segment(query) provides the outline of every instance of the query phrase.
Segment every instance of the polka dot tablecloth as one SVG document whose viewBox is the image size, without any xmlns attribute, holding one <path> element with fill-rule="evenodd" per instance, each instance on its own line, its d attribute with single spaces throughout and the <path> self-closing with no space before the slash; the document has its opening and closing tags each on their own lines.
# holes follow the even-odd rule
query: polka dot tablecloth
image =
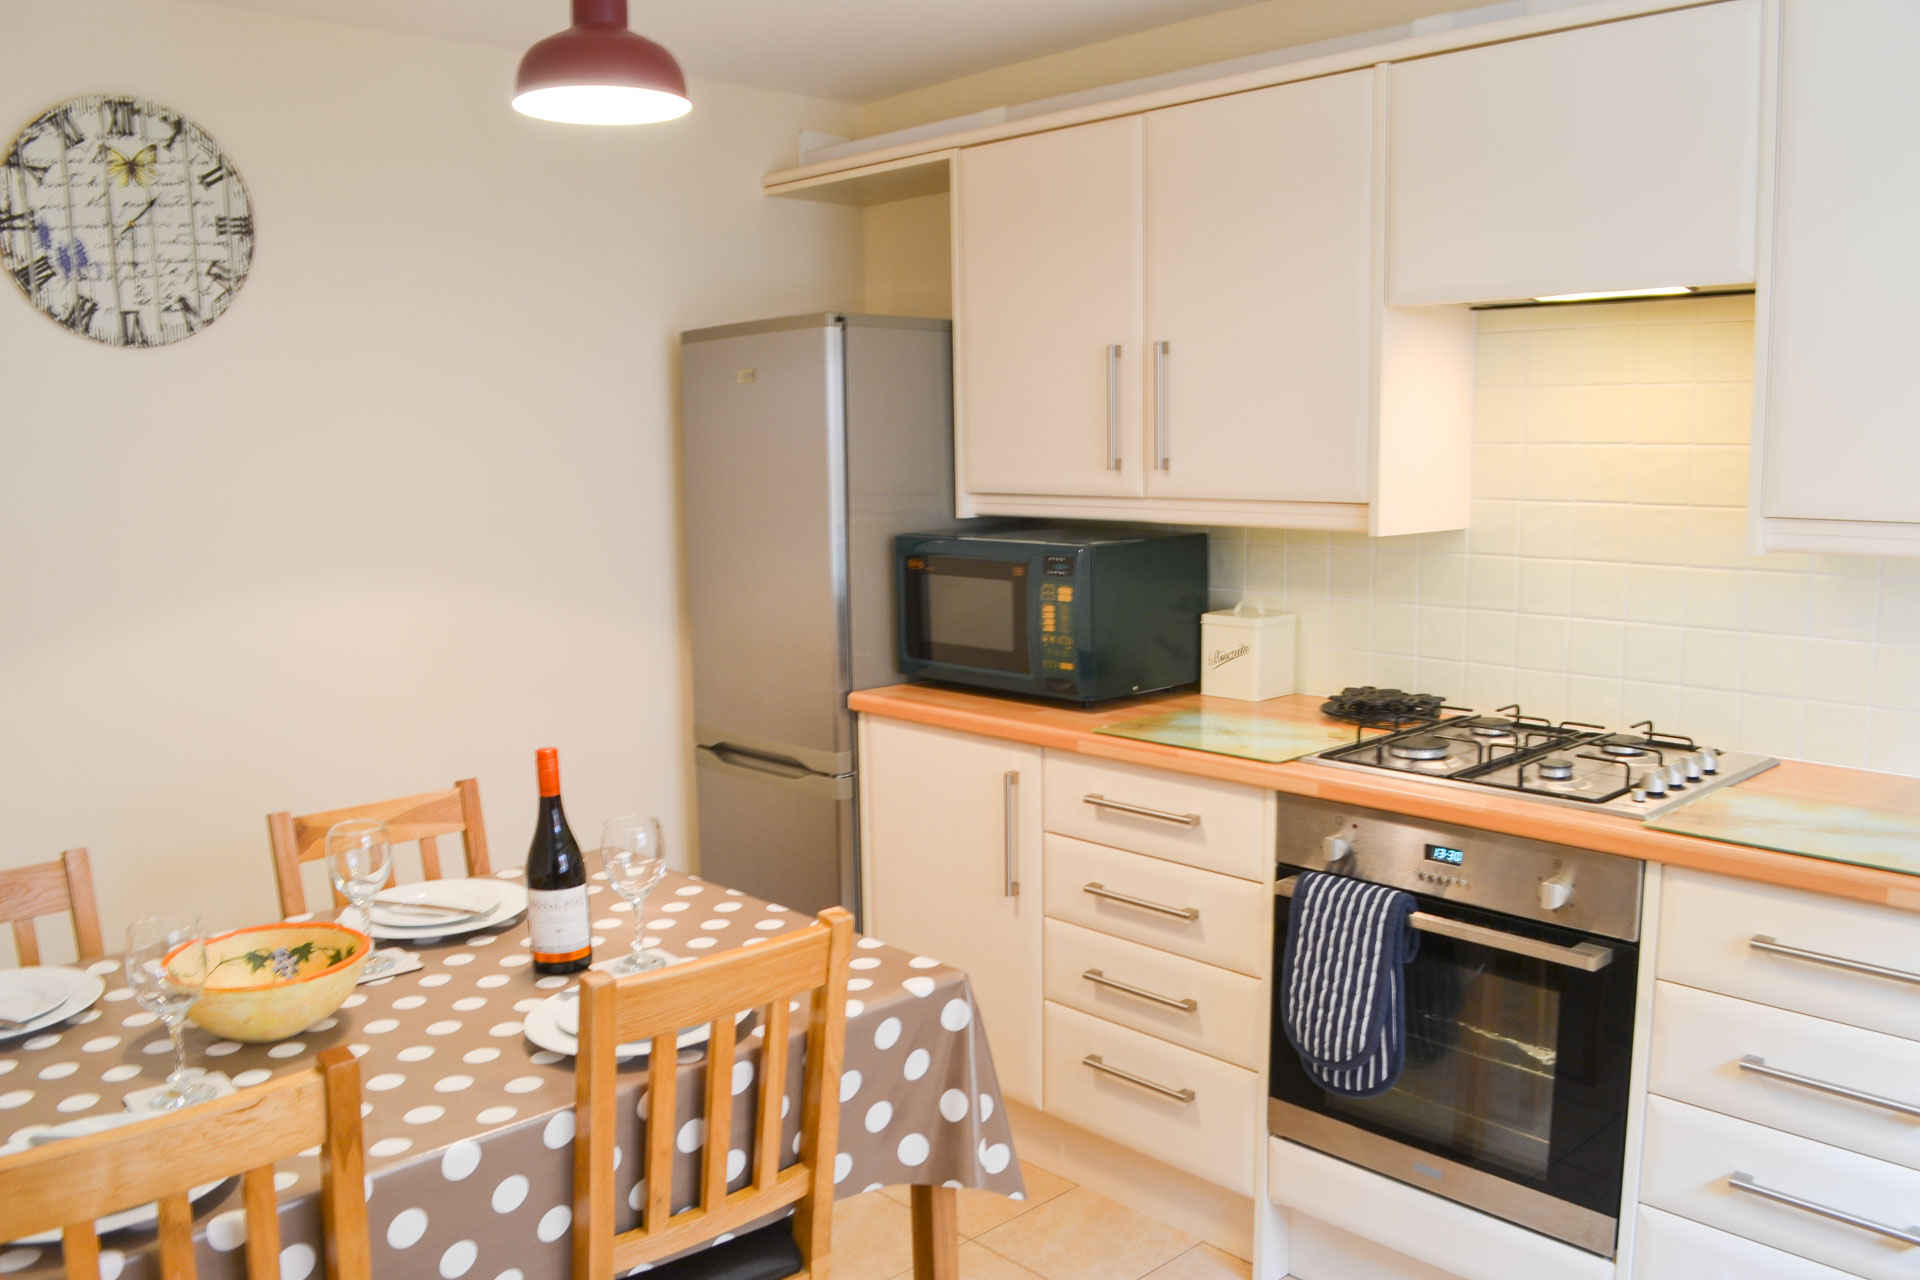
<svg viewBox="0 0 1920 1280">
<path fill-rule="evenodd" d="M 544 1280 L 569 1273 L 573 1059 L 535 1048 L 522 1034 L 525 1013 L 572 979 L 533 979 L 524 922 L 499 930 L 409 946 L 424 962 L 420 970 L 361 986 L 337 1014 L 292 1041 L 244 1046 L 188 1028 L 190 1062 L 223 1070 L 243 1089 L 308 1062 L 322 1049 L 346 1043 L 358 1057 L 362 1074 L 369 1216 L 375 1274 L 453 1280 Z M 852 959 L 840 1142 L 834 1173 L 839 1195 L 906 1183 L 982 1188 L 1017 1197 L 1023 1189 L 987 1043 L 963 972 L 863 937 Z M 116 961 L 92 966 L 111 986 L 93 1010 L 32 1037 L 0 1044 L 0 1133 L 18 1141 L 55 1124 L 121 1109 L 124 1095 L 162 1080 L 172 1061 L 166 1032 L 129 997 Z M 690 957 L 755 943 L 808 923 L 808 917 L 697 879 L 669 874 L 653 892 L 640 923 L 647 944 Z M 319 1278 L 318 1158 L 307 1152 L 279 1166 L 282 1280 Z M 237 1180 L 196 1203 L 199 1273 L 206 1280 L 243 1277 L 245 1229 Z M 704 1095 L 704 1049 L 680 1052 L 674 1208 L 692 1205 L 705 1128 L 695 1114 Z M 634 1184 L 647 1116 L 644 1056 L 622 1069 L 621 1113 L 633 1118 L 617 1150 L 617 1231 L 635 1227 L 644 1189 Z M 736 1148 L 728 1153 L 732 1187 L 746 1186 L 752 1146 L 751 1110 L 760 1063 L 759 1029 L 745 1026 L 732 1071 Z M 145 1280 L 158 1274 L 151 1227 L 102 1237 L 102 1280 Z M 596 954 L 605 959 L 626 951 L 635 923 L 628 905 L 596 881 L 590 887 Z M 0 1244 L 0 1272 L 12 1280 L 50 1280 L 63 1274 L 57 1245 Z M 796 1018 L 782 1150 L 796 1149 L 805 1018 Z"/>
</svg>

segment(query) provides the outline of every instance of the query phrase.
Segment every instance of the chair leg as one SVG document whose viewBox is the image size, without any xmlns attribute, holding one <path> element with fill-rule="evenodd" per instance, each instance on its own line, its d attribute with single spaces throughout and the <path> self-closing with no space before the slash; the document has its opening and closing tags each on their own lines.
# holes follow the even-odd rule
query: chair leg
<svg viewBox="0 0 1920 1280">
<path fill-rule="evenodd" d="M 957 1193 L 952 1187 L 913 1185 L 911 1189 L 911 1210 L 915 1280 L 958 1280 Z"/>
</svg>

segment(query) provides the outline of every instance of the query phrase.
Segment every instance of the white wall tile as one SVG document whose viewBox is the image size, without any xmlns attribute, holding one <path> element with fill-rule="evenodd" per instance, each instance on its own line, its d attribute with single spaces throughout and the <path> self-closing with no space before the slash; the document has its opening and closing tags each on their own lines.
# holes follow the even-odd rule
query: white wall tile
<svg viewBox="0 0 1920 1280">
<path fill-rule="evenodd" d="M 1686 622 L 1686 571 L 1677 567 L 1642 565 L 1629 566 L 1627 582 L 1626 618 L 1633 621 L 1678 624 Z"/>
<path fill-rule="evenodd" d="M 1424 604 L 1458 606 L 1466 604 L 1468 557 L 1462 554 L 1441 553 L 1437 554 L 1423 554 L 1419 559 L 1419 600 Z"/>
<path fill-rule="evenodd" d="M 1515 558 L 1506 556 L 1475 555 L 1468 558 L 1468 602 L 1473 608 L 1513 610 L 1517 607 L 1518 562 Z"/>
<path fill-rule="evenodd" d="M 1419 653 L 1424 658 L 1460 661 L 1465 658 L 1466 609 L 1423 605 L 1418 609 Z"/>
<path fill-rule="evenodd" d="M 1329 587 L 1329 549 L 1325 546 L 1289 546 L 1285 550 L 1287 590 L 1291 594 L 1311 593 L 1325 596 Z"/>
<path fill-rule="evenodd" d="M 1523 614 L 1516 617 L 1515 638 L 1515 664 L 1521 669 L 1567 671 L 1570 620 L 1563 617 Z"/>
<path fill-rule="evenodd" d="M 1637 375 L 1637 330 L 1624 326 L 1586 328 L 1580 331 L 1579 362 L 1580 381 L 1584 385 L 1626 384 L 1644 380 L 1655 380 Z M 1686 374 L 1676 378 L 1660 380 L 1685 380 Z"/>
<path fill-rule="evenodd" d="M 1871 711 L 1865 707 L 1814 701 L 1804 703 L 1802 750 L 1806 758 L 1841 765 L 1859 766 L 1865 764 L 1868 755 Z"/>
<path fill-rule="evenodd" d="M 1569 625 L 1568 671 L 1577 675 L 1620 677 L 1624 674 L 1625 649 L 1624 624 L 1614 621 L 1574 618 Z"/>
<path fill-rule="evenodd" d="M 1683 628 L 1670 626 L 1630 623 L 1624 626 L 1626 674 L 1631 679 L 1646 682 L 1657 682 L 1677 680 L 1683 668 Z"/>
<path fill-rule="evenodd" d="M 1573 537 L 1573 516 L 1575 504 L 1560 501 L 1552 502 L 1528 501 L 1520 505 L 1520 554 L 1527 557 L 1569 558 L 1574 554 Z"/>
<path fill-rule="evenodd" d="M 1574 561 L 1571 567 L 1571 613 L 1577 617 L 1618 620 L 1625 616 L 1625 602 L 1627 567 L 1619 564 L 1602 562 Z"/>
<path fill-rule="evenodd" d="M 1375 652 L 1398 655 L 1412 655 L 1418 652 L 1417 605 L 1388 602 L 1376 602 L 1373 607 L 1371 646 Z"/>
<path fill-rule="evenodd" d="M 1374 556 L 1374 599 L 1383 601 L 1412 602 L 1418 598 L 1418 582 L 1419 564 L 1417 556 L 1405 553 L 1381 551 Z"/>
<path fill-rule="evenodd" d="M 1534 331 L 1527 335 L 1527 380 L 1530 385 L 1573 385 L 1579 383 L 1579 362 L 1580 332 L 1574 329 L 1546 329 Z"/>
<path fill-rule="evenodd" d="M 1806 689 L 1807 643 L 1803 637 L 1795 635 L 1774 635 L 1748 632 L 1745 643 L 1742 688 L 1748 692 L 1799 699 Z"/>
<path fill-rule="evenodd" d="M 1519 563 L 1518 606 L 1523 613 L 1568 614 L 1571 602 L 1571 562 L 1565 560 L 1523 559 Z"/>
<path fill-rule="evenodd" d="M 1752 411 L 1752 389 L 1748 383 L 1722 383 L 1696 386 L 1693 393 L 1690 440 L 1700 444 L 1747 444 L 1750 438 Z"/>
<path fill-rule="evenodd" d="M 1739 689 L 1741 682 L 1743 633 L 1699 627 L 1687 629 L 1683 641 L 1682 680 L 1690 688 L 1729 690 Z"/>
<path fill-rule="evenodd" d="M 1636 352 L 1635 381 L 1643 383 L 1687 383 L 1693 381 L 1694 352 L 1697 326 L 1688 324 L 1642 326 L 1634 331 Z"/>
<path fill-rule="evenodd" d="M 1332 596 L 1370 598 L 1372 593 L 1373 553 L 1368 549 L 1336 546 L 1328 549 L 1329 562 L 1328 591 Z"/>
</svg>

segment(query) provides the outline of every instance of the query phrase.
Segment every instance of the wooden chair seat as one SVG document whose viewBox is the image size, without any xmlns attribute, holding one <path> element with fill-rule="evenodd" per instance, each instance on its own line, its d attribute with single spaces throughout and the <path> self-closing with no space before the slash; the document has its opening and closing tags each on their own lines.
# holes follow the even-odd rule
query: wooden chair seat
<svg viewBox="0 0 1920 1280">
<path fill-rule="evenodd" d="M 157 1201 L 161 1280 L 195 1280 L 194 1216 L 188 1189 L 240 1174 L 246 1230 L 246 1273 L 250 1280 L 279 1280 L 281 1236 L 273 1165 L 315 1145 L 321 1148 L 321 1207 L 327 1280 L 368 1280 L 371 1273 L 366 1213 L 358 1062 L 342 1045 L 321 1053 L 313 1069 L 279 1077 L 232 1095 L 105 1132 L 53 1143 L 0 1160 L 0 1241 L 59 1228 L 67 1280 L 98 1280 L 101 1273 L 95 1219 L 110 1213 Z"/>
<path fill-rule="evenodd" d="M 618 979 L 594 970 L 581 975 L 576 1076 L 573 1247 L 573 1280 L 607 1280 L 642 1263 L 655 1263 L 793 1206 L 792 1219 L 675 1261 L 653 1273 L 679 1280 L 770 1280 L 827 1275 L 853 917 L 835 906 L 806 928 L 704 959 Z M 633 1124 L 633 1111 L 616 1107 L 618 1045 L 649 1041 L 647 1116 L 640 1159 L 647 1192 L 637 1229 L 615 1234 L 614 1154 L 620 1126 Z M 696 1205 L 674 1214 L 672 1206 L 679 1031 L 703 1024 L 709 1027 L 702 1113 L 705 1133 Z M 732 1147 L 737 1012 L 756 1009 L 763 1029 L 747 1185 L 729 1193 L 728 1157 Z M 806 1014 L 798 1160 L 783 1169 L 782 1106 L 788 1078 L 790 1019 L 795 1000 Z"/>
<path fill-rule="evenodd" d="M 104 950 L 88 854 L 84 847 L 67 850 L 55 861 L 0 871 L 0 922 L 11 923 L 18 966 L 27 967 L 41 963 L 34 918 L 63 913 L 71 915 L 79 960 L 100 959 Z"/>
<path fill-rule="evenodd" d="M 369 819 L 383 822 L 393 843 L 418 842 L 423 873 L 429 880 L 442 877 L 438 846 L 439 837 L 456 834 L 462 835 L 467 876 L 479 876 L 492 873 L 476 779 L 465 779 L 446 790 L 301 816 L 284 811 L 267 815 L 282 913 L 287 917 L 308 911 L 299 869 L 303 863 L 325 859 L 325 833 L 336 823 L 351 819 Z M 333 897 L 335 907 L 345 906 L 345 899 L 335 891 Z"/>
</svg>

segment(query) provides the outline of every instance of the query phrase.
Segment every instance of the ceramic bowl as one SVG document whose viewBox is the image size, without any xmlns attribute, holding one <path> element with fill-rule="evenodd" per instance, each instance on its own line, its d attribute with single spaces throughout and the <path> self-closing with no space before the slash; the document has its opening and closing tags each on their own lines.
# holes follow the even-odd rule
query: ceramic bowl
<svg viewBox="0 0 1920 1280">
<path fill-rule="evenodd" d="M 373 946 L 367 934 L 332 922 L 256 925 L 206 940 L 209 974 L 201 997 L 191 1008 L 188 1019 L 207 1031 L 227 1039 L 246 1042 L 278 1041 L 297 1034 L 334 1013 L 352 992 Z"/>
</svg>

